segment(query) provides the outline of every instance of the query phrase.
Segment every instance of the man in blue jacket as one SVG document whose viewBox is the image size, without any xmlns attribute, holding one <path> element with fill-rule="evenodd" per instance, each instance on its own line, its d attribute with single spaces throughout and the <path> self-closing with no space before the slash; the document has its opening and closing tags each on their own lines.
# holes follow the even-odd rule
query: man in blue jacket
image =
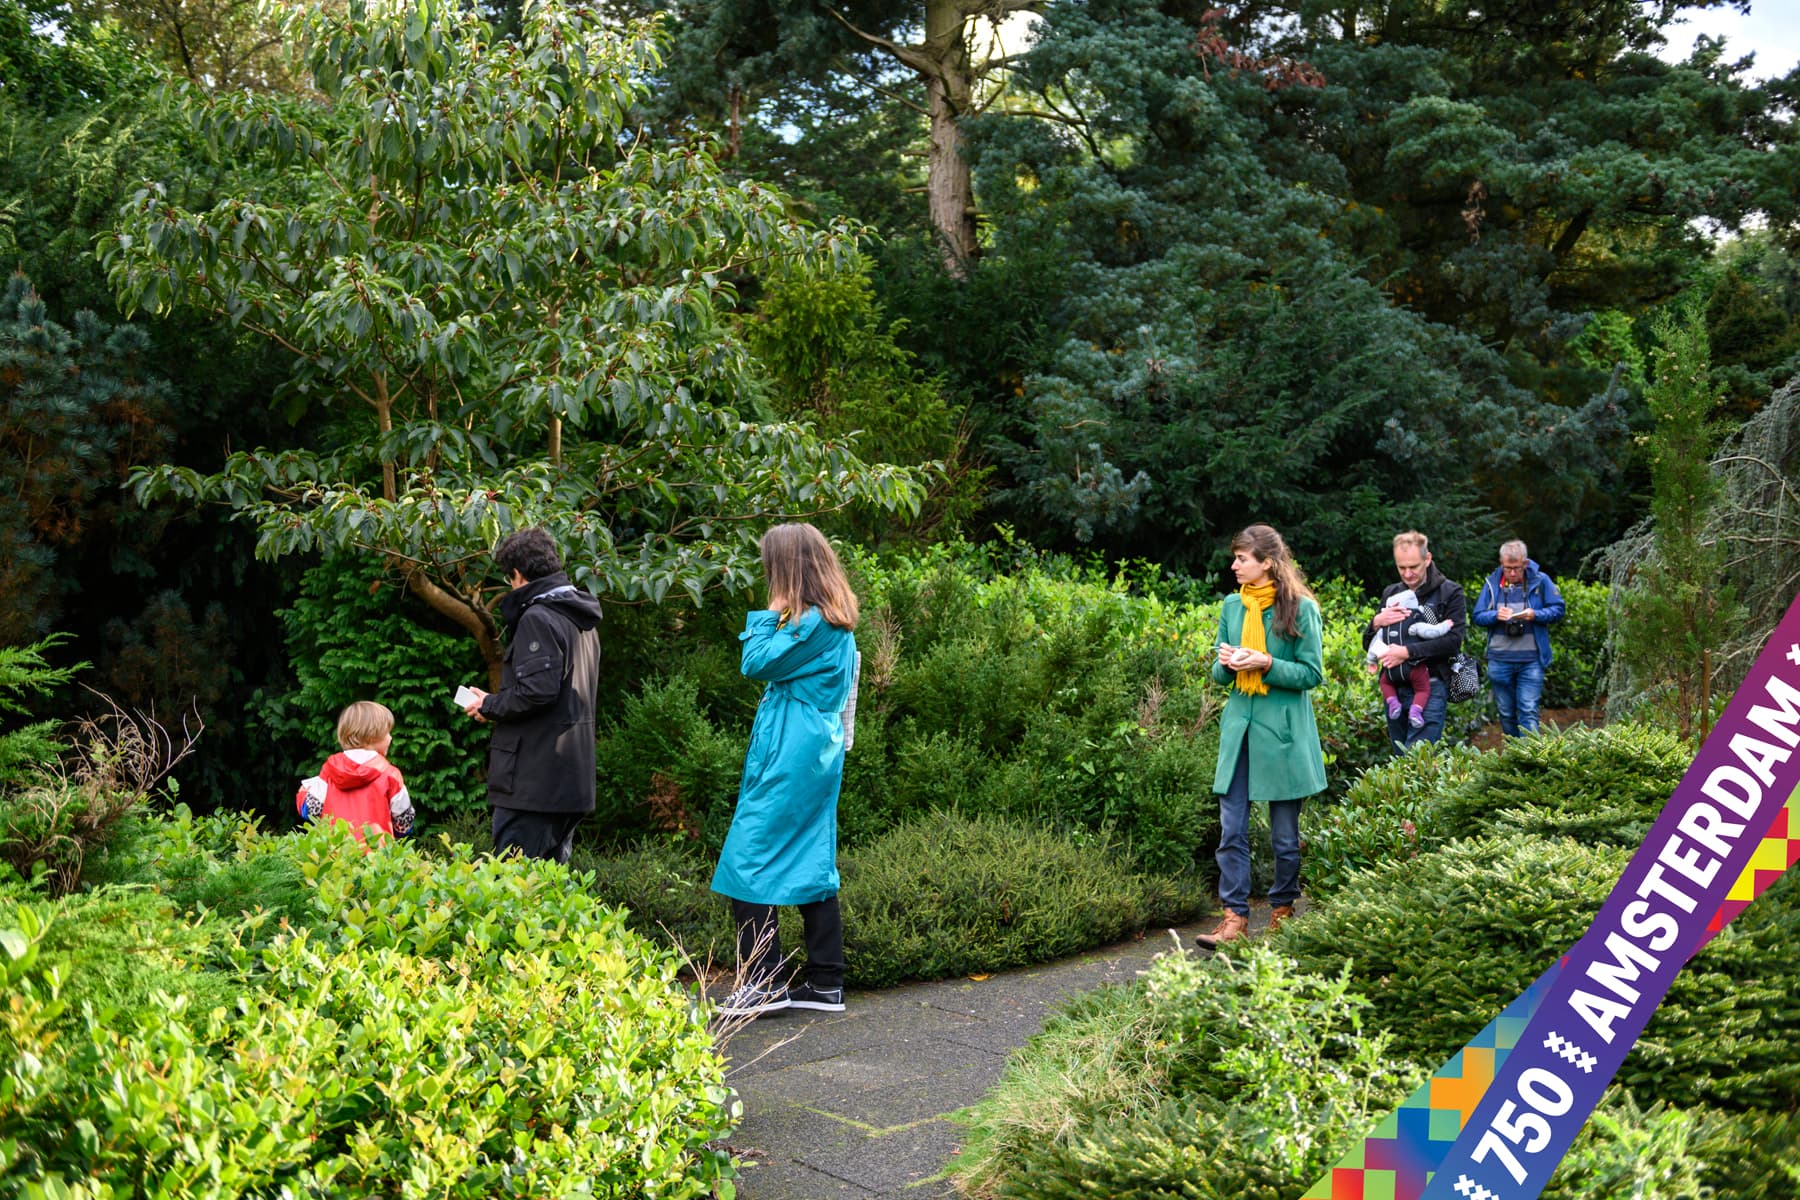
<svg viewBox="0 0 1800 1200">
<path fill-rule="evenodd" d="M 1553 580 L 1529 559 L 1525 543 L 1517 539 L 1505 542 L 1499 549 L 1500 564 L 1484 583 L 1474 609 L 1473 622 L 1488 629 L 1487 670 L 1499 712 L 1502 731 L 1506 736 L 1518 736 L 1522 731 L 1535 732 L 1539 730 L 1539 706 L 1547 667 L 1552 658 L 1548 626 L 1564 617 L 1565 604 Z"/>
</svg>

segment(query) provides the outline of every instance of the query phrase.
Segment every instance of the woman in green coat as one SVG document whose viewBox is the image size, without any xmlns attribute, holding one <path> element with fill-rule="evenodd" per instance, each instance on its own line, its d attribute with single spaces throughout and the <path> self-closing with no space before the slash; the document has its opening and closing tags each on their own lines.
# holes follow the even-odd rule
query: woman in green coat
<svg viewBox="0 0 1800 1200">
<path fill-rule="evenodd" d="M 1213 679 L 1232 688 L 1221 720 L 1221 738 L 1213 790 L 1219 795 L 1222 832 L 1216 857 L 1220 870 L 1220 898 L 1226 911 L 1216 930 L 1196 940 L 1210 947 L 1246 937 L 1251 876 L 1248 831 L 1250 802 L 1267 803 L 1275 870 L 1270 893 L 1272 930 L 1291 916 L 1300 891 L 1299 813 L 1303 799 L 1324 790 L 1327 780 L 1309 691 L 1323 680 L 1322 624 L 1320 609 L 1280 534 L 1270 526 L 1258 524 L 1244 529 L 1231 542 L 1232 567 L 1240 588 L 1223 603 Z"/>
</svg>

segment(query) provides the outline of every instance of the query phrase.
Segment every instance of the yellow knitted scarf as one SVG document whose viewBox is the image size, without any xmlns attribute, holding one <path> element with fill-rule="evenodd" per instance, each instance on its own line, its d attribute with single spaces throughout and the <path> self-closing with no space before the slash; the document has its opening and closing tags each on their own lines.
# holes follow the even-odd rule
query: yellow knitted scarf
<svg viewBox="0 0 1800 1200">
<path fill-rule="evenodd" d="M 1273 580 L 1258 584 L 1241 586 L 1238 593 L 1244 608 L 1244 621 L 1239 644 L 1244 648 L 1268 654 L 1262 615 L 1274 602 L 1276 590 Z M 1237 689 L 1251 695 L 1266 695 L 1268 691 L 1261 669 L 1249 670 L 1237 670 Z"/>
</svg>

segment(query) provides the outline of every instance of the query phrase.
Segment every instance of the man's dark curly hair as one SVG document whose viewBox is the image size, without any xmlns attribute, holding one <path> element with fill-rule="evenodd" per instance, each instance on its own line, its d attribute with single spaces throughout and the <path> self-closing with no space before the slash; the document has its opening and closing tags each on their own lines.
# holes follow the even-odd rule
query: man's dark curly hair
<svg viewBox="0 0 1800 1200">
<path fill-rule="evenodd" d="M 553 539 L 543 529 L 535 527 L 517 531 L 502 539 L 496 547 L 493 555 L 495 563 L 509 579 L 515 569 L 530 582 L 564 571 L 564 567 Z"/>
</svg>

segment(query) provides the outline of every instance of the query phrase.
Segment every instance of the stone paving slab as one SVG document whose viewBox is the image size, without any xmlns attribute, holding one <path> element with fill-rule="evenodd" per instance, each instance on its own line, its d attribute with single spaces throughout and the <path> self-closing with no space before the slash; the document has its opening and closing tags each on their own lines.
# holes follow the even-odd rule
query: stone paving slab
<svg viewBox="0 0 1800 1200">
<path fill-rule="evenodd" d="M 949 1118 L 984 1094 L 998 1080 L 1010 1051 L 1024 1045 L 1067 998 L 1109 983 L 1128 982 L 1173 943 L 1166 931 L 1152 931 L 1145 936 L 1059 962 L 973 980 L 965 978 L 849 994 L 844 1014 L 791 1010 L 766 1015 L 733 1032 L 724 1043 L 729 1081 L 744 1104 L 744 1117 L 728 1144 L 743 1162 L 737 1192 L 743 1200 L 834 1200 L 871 1197 L 952 1200 L 960 1195 L 946 1174 L 965 1130 Z M 1215 915 L 1177 930 L 1184 947 L 1217 922 Z M 1267 925 L 1267 905 L 1252 910 L 1252 931 Z"/>
</svg>

